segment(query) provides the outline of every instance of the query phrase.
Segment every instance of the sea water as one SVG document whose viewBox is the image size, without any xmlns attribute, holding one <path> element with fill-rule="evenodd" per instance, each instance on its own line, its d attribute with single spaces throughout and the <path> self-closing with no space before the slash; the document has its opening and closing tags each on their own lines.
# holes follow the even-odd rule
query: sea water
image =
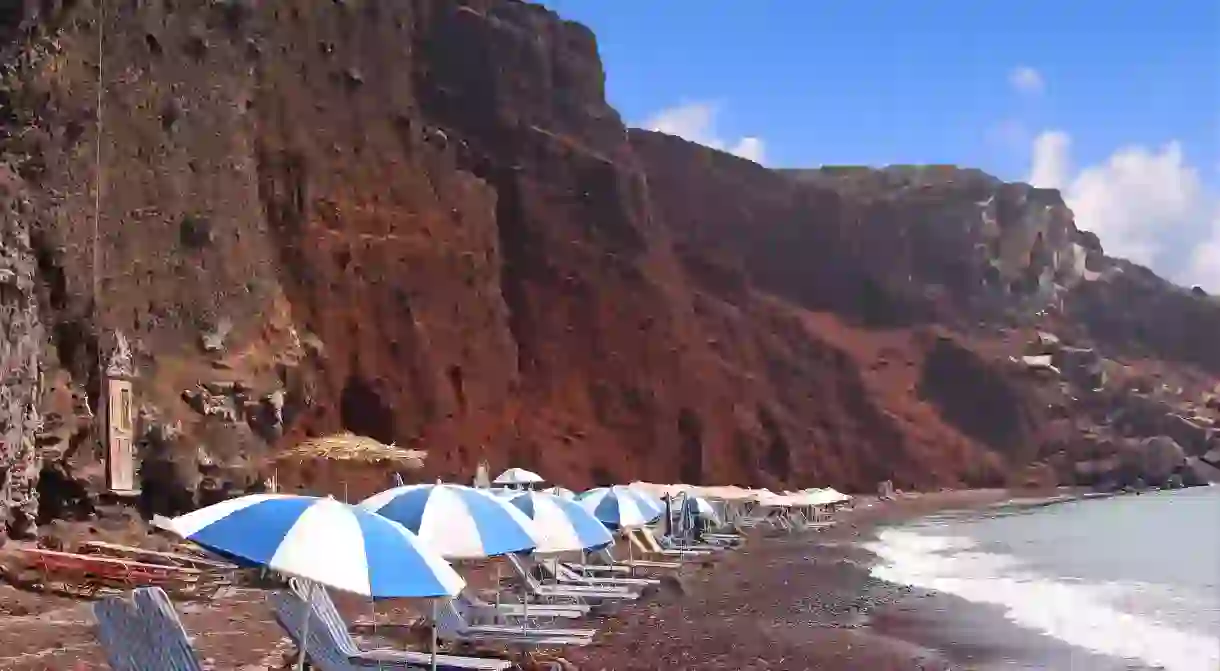
<svg viewBox="0 0 1220 671">
<path fill-rule="evenodd" d="M 1041 505 L 1012 504 L 981 512 L 940 514 L 906 526 L 882 529 L 868 548 L 879 557 L 872 574 L 884 580 L 955 595 L 966 600 L 1000 607 L 1015 624 L 1098 654 L 1168 671 L 1220 671 L 1220 487 L 1215 486 Z"/>
</svg>

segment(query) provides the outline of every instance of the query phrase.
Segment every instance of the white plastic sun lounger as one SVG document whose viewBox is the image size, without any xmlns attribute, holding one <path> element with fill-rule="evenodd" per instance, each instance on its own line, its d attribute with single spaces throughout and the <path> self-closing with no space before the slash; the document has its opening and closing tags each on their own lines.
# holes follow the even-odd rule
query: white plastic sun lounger
<svg viewBox="0 0 1220 671">
<path fill-rule="evenodd" d="M 606 586 L 637 587 L 660 584 L 660 580 L 655 578 L 605 577 L 584 576 L 560 564 L 543 561 L 538 563 L 542 570 L 555 579 L 558 583 L 567 585 Z"/>
<path fill-rule="evenodd" d="M 432 655 L 426 652 L 385 649 L 364 650 L 357 643 L 326 589 L 316 585 L 309 591 L 310 597 L 309 602 L 317 619 L 314 624 L 326 627 L 339 649 L 350 658 L 366 662 L 381 663 L 430 664 Z M 437 655 L 437 668 L 479 671 L 498 671 L 512 667 L 511 660 L 449 655 Z M 299 597 L 302 587 L 294 584 L 294 591 Z"/>
<path fill-rule="evenodd" d="M 366 671 L 373 668 L 382 671 L 416 671 L 430 668 L 431 653 L 382 649 L 365 651 L 358 648 L 352 640 L 348 646 L 341 642 L 345 638 L 350 641 L 350 634 L 344 638 L 298 595 L 288 589 L 271 593 L 268 597 L 275 619 L 285 634 L 299 647 L 304 646 L 307 658 L 312 665 L 322 671 Z M 497 671 L 511 667 L 510 661 L 437 654 L 437 668 L 449 671 Z M 307 640 L 302 644 L 302 632 L 307 632 Z"/>
<path fill-rule="evenodd" d="M 615 558 L 608 548 L 600 550 L 598 555 L 608 561 L 610 565 L 621 566 L 631 569 L 647 569 L 676 570 L 681 568 L 681 562 L 648 560 L 644 559 L 632 559 L 620 560 Z"/>
<path fill-rule="evenodd" d="M 596 630 L 568 629 L 536 629 L 506 625 L 472 624 L 453 600 L 442 600 L 437 606 L 437 636 L 443 640 L 454 641 L 490 641 L 518 647 L 545 647 L 582 646 L 590 643 Z"/>
<path fill-rule="evenodd" d="M 474 595 L 464 591 L 455 598 L 466 611 L 478 615 L 479 619 L 510 618 L 526 617 L 535 618 L 578 618 L 588 614 L 590 607 L 584 604 L 546 604 L 522 603 L 513 601 L 494 603 L 483 600 Z"/>
<path fill-rule="evenodd" d="M 533 576 L 516 555 L 510 554 L 505 556 L 510 566 L 532 595 L 542 597 L 563 597 L 593 600 L 635 600 L 640 596 L 638 592 L 633 592 L 621 587 L 594 587 L 563 585 L 544 585 Z"/>
</svg>

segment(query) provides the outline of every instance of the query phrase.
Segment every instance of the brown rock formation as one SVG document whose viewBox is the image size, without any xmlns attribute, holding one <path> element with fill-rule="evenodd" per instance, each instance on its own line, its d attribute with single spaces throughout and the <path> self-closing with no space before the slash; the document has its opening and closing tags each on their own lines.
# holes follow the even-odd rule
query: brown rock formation
<svg viewBox="0 0 1220 671">
<path fill-rule="evenodd" d="M 6 298 L 4 362 L 30 361 L 41 318 L 48 326 L 42 405 L 59 419 L 41 447 L 65 480 L 94 477 L 98 455 L 87 408 L 99 391 L 96 358 L 112 332 L 126 333 L 135 355 L 147 505 L 166 511 L 254 483 L 265 451 L 340 428 L 427 451 L 430 474 L 468 478 L 478 460 L 535 467 L 568 487 L 628 479 L 870 489 L 881 478 L 905 487 L 995 483 L 1065 444 L 1047 406 L 1080 413 L 1059 388 L 1012 365 L 1013 329 L 1046 321 L 1078 345 L 1166 360 L 1170 375 L 1190 364 L 1217 371 L 1195 333 L 1220 319 L 1212 299 L 1145 281 L 1136 300 L 1158 308 L 1112 316 L 1104 306 L 1126 301 L 1133 273 L 1111 274 L 1096 239 L 1077 231 L 1057 194 L 950 167 L 821 170 L 780 173 L 673 138 L 627 129 L 605 100 L 594 36 L 543 8 L 510 0 L 148 2 L 53 4 L 5 11 L 0 32 L 6 53 L 0 150 L 30 211 L 31 251 L 35 306 L 16 293 Z M 98 34 L 104 26 L 101 213 L 94 236 Z M 0 414 L 9 428 L 40 395 L 28 374 L 5 392 Z M 8 431 L 0 469 L 13 481 L 19 433 Z"/>
</svg>

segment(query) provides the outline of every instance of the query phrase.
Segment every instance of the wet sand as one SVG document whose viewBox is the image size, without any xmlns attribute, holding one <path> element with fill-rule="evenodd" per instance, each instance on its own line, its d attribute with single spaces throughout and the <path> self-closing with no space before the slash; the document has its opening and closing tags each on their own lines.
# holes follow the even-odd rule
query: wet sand
<svg viewBox="0 0 1220 671">
<path fill-rule="evenodd" d="M 871 578 L 867 571 L 872 556 L 855 545 L 878 524 L 893 523 L 948 509 L 984 507 L 1011 498 L 1002 490 L 925 494 L 892 502 L 864 504 L 841 515 L 838 527 L 821 532 L 779 536 L 765 533 L 710 566 L 685 568 L 678 589 L 670 588 L 590 621 L 601 632 L 589 648 L 557 652 L 579 669 L 590 671 L 753 669 L 905 671 L 978 668 L 1011 656 L 1005 645 L 1063 653 L 1039 636 L 1018 642 L 981 620 L 986 611 L 942 595 L 928 595 Z M 20 592 L 0 584 L 0 669 L 19 671 L 107 669 L 93 641 L 87 603 Z M 293 647 L 281 637 L 257 590 L 231 590 L 210 603 L 180 603 L 185 627 L 195 637 L 200 656 L 217 669 L 279 669 Z M 352 603 L 345 606 L 350 621 L 369 612 L 367 606 Z M 383 618 L 402 619 L 404 611 L 386 613 L 382 606 Z"/>
</svg>

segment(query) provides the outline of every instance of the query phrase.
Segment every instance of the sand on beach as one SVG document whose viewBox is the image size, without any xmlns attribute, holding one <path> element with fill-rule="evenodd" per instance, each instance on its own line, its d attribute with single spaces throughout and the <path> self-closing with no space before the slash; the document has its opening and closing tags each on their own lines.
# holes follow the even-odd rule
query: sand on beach
<svg viewBox="0 0 1220 671">
<path fill-rule="evenodd" d="M 725 669 L 868 669 L 878 671 L 951 669 L 949 661 L 892 633 L 900 628 L 891 617 L 888 633 L 866 626 L 866 615 L 901 599 L 910 591 L 869 577 L 867 567 L 869 555 L 854 544 L 877 524 L 892 523 L 946 509 L 979 507 L 1008 500 L 1009 493 L 999 490 L 920 494 L 882 503 L 863 499 L 855 510 L 841 513 L 838 527 L 814 534 L 774 535 L 762 532 L 743 548 L 710 565 L 684 568 L 680 590 L 668 589 L 648 599 L 622 606 L 588 624 L 601 630 L 592 646 L 557 653 L 584 670 Z M 18 671 L 107 669 L 93 638 L 88 604 L 64 598 L 27 593 L 0 584 L 0 669 Z M 178 604 L 200 656 L 217 669 L 279 669 L 293 648 L 279 633 L 258 590 L 232 589 L 210 602 Z M 369 617 L 368 605 L 346 600 L 341 604 L 349 620 Z M 388 612 L 381 607 L 381 619 L 406 618 L 406 611 Z"/>
</svg>

